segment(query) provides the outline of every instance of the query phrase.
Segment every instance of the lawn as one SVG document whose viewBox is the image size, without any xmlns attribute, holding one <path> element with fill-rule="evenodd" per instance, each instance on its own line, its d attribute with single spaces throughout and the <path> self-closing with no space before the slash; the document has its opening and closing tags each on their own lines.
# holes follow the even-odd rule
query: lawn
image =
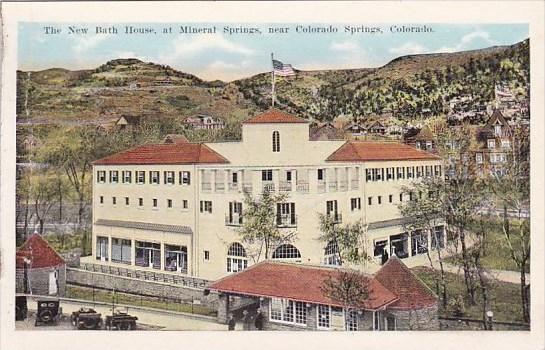
<svg viewBox="0 0 545 350">
<path fill-rule="evenodd" d="M 485 246 L 485 253 L 481 261 L 485 268 L 502 270 L 519 271 L 515 263 L 511 257 L 502 229 L 501 222 L 497 219 L 490 219 L 487 224 L 489 228 L 486 239 Z M 445 259 L 447 262 L 455 264 L 458 257 L 454 255 Z M 530 268 L 529 261 L 528 263 L 527 272 L 529 273 Z"/>
<path fill-rule="evenodd" d="M 115 297 L 113 292 L 104 290 L 95 289 L 93 294 L 93 289 L 84 287 L 74 286 L 67 286 L 66 291 L 66 297 L 69 298 L 112 303 L 113 298 L 116 304 L 132 305 L 179 312 L 191 313 L 209 316 L 216 316 L 216 311 L 202 305 L 194 305 L 187 303 L 174 302 L 173 300 L 167 300 L 156 297 L 148 297 L 115 292 Z"/>
<path fill-rule="evenodd" d="M 505 282 L 492 281 L 489 296 L 491 309 L 494 313 L 494 320 L 508 322 L 523 322 L 520 298 L 520 289 L 519 285 Z M 447 287 L 447 300 L 460 295 L 465 296 L 465 286 L 463 276 L 451 273 L 446 273 Z M 420 266 L 410 269 L 429 286 L 435 292 L 434 274 L 439 275 L 440 272 L 427 267 Z M 478 319 L 482 319 L 482 301 L 480 295 L 480 291 L 477 291 L 477 305 L 470 305 L 467 298 L 464 298 L 465 310 L 464 317 Z M 440 302 L 440 315 L 454 317 L 452 310 L 444 310 Z"/>
</svg>

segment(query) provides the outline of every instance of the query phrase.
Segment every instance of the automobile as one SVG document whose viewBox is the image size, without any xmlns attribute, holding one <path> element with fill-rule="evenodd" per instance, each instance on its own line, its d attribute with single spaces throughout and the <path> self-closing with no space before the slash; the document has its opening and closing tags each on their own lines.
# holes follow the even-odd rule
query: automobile
<svg viewBox="0 0 545 350">
<path fill-rule="evenodd" d="M 136 320 L 138 320 L 137 316 L 132 316 L 125 312 L 115 310 L 112 315 L 107 315 L 105 318 L 105 325 L 107 330 L 136 330 Z"/>
<path fill-rule="evenodd" d="M 71 323 L 73 327 L 79 330 L 93 330 L 102 329 L 103 321 L 100 313 L 97 313 L 94 309 L 90 308 L 86 308 L 82 307 L 77 311 L 72 312 L 71 319 Z"/>
</svg>

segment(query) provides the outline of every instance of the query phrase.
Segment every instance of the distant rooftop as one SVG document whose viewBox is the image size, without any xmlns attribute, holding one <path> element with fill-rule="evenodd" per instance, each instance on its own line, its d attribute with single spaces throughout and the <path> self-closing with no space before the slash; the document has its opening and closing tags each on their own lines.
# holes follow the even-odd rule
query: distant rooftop
<svg viewBox="0 0 545 350">
<path fill-rule="evenodd" d="M 354 141 L 348 141 L 326 159 L 328 161 L 376 161 L 399 160 L 434 160 L 441 159 L 439 156 L 423 151 L 417 149 L 407 145 L 395 142 Z"/>
<path fill-rule="evenodd" d="M 274 108 L 268 110 L 249 119 L 244 121 L 243 124 L 276 123 L 308 123 L 308 121 L 302 118 L 286 113 Z"/>
</svg>

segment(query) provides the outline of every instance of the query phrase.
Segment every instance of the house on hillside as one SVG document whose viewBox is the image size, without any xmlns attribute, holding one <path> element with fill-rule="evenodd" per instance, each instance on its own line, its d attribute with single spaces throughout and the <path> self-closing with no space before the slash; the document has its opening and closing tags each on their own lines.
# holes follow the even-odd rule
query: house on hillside
<svg viewBox="0 0 545 350">
<path fill-rule="evenodd" d="M 505 174 L 506 170 L 506 164 L 512 152 L 514 139 L 513 138 L 513 131 L 511 127 L 500 111 L 496 109 L 492 114 L 484 127 L 477 129 L 476 134 L 476 138 L 480 148 L 475 153 L 475 161 L 481 172 L 484 175 L 490 174 L 491 175 L 501 176 Z"/>
<path fill-rule="evenodd" d="M 348 305 L 326 293 L 324 288 L 326 281 L 334 281 L 350 270 L 321 266 L 272 261 L 265 261 L 252 266 L 238 273 L 223 278 L 212 283 L 208 289 L 219 293 L 218 314 L 218 322 L 227 323 L 229 313 L 239 319 L 242 310 L 249 311 L 249 317 L 255 318 L 257 307 L 263 314 L 263 330 L 304 330 L 308 331 L 325 330 L 372 331 L 415 330 L 439 330 L 438 311 L 438 297 L 415 275 L 394 255 L 373 275 L 361 274 L 361 282 L 368 291 L 368 297 L 357 305 Z"/>
<path fill-rule="evenodd" d="M 185 125 L 193 129 L 205 129 L 209 130 L 222 129 L 225 127 L 225 121 L 220 118 L 205 114 L 198 114 L 191 117 L 186 118 L 184 122 Z"/>
<path fill-rule="evenodd" d="M 120 130 L 127 130 L 132 129 L 136 127 L 140 124 L 141 120 L 141 116 L 131 115 L 123 115 L 115 122 L 115 126 Z"/>
<path fill-rule="evenodd" d="M 66 265 L 64 259 L 38 234 L 34 232 L 27 240 L 16 252 L 16 293 L 44 295 L 64 296 L 66 287 Z"/>
<path fill-rule="evenodd" d="M 310 129 L 310 140 L 316 140 L 314 141 L 325 140 L 341 140 L 345 139 L 345 132 L 341 129 L 335 127 L 332 123 L 328 122 L 329 123 L 324 123 L 316 127 Z"/>
<path fill-rule="evenodd" d="M 404 143 L 415 147 L 415 148 L 423 150 L 434 153 L 437 153 L 437 146 L 435 138 L 431 130 L 428 126 L 425 126 L 419 130 L 417 129 L 412 129 L 408 130 L 404 136 Z"/>
</svg>

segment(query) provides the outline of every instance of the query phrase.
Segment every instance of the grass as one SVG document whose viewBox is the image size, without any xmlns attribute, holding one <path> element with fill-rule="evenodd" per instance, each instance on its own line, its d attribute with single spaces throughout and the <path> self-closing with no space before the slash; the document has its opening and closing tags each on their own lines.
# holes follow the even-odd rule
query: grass
<svg viewBox="0 0 545 350">
<path fill-rule="evenodd" d="M 191 313 L 209 316 L 216 316 L 216 311 L 202 305 L 192 305 L 189 303 L 182 303 L 171 300 L 162 299 L 158 297 L 147 297 L 118 292 L 113 293 L 112 291 L 101 290 L 95 289 L 93 294 L 93 289 L 91 288 L 75 286 L 67 286 L 66 291 L 66 297 L 69 298 L 101 302 L 112 303 L 112 299 L 114 299 L 116 304 L 121 304 L 139 306 L 157 309 L 180 312 Z"/>
<path fill-rule="evenodd" d="M 509 249 L 506 243 L 504 235 L 502 230 L 501 221 L 497 219 L 490 219 L 487 224 L 489 229 L 487 233 L 485 244 L 485 253 L 481 260 L 484 267 L 490 269 L 516 271 L 520 271 L 511 257 Z M 460 259 L 460 255 L 454 255 L 445 259 L 445 261 L 455 264 Z M 526 272 L 530 273 L 530 264 L 528 263 Z"/>
<path fill-rule="evenodd" d="M 523 323 L 523 321 L 520 297 L 520 289 L 519 285 L 505 282 L 493 281 L 489 291 L 490 306 L 494 314 L 494 321 L 515 322 Z M 460 295 L 465 296 L 465 286 L 463 276 L 452 273 L 446 273 L 447 291 L 447 301 Z M 427 267 L 419 266 L 411 270 L 430 287 L 436 293 L 434 278 L 434 273 L 439 277 L 440 272 Z M 482 302 L 479 290 L 476 295 L 477 302 L 476 305 L 470 305 L 468 299 L 464 297 L 465 310 L 464 317 L 478 319 L 482 319 Z M 452 310 L 442 308 L 441 302 L 439 311 L 441 316 L 454 317 Z"/>
</svg>

